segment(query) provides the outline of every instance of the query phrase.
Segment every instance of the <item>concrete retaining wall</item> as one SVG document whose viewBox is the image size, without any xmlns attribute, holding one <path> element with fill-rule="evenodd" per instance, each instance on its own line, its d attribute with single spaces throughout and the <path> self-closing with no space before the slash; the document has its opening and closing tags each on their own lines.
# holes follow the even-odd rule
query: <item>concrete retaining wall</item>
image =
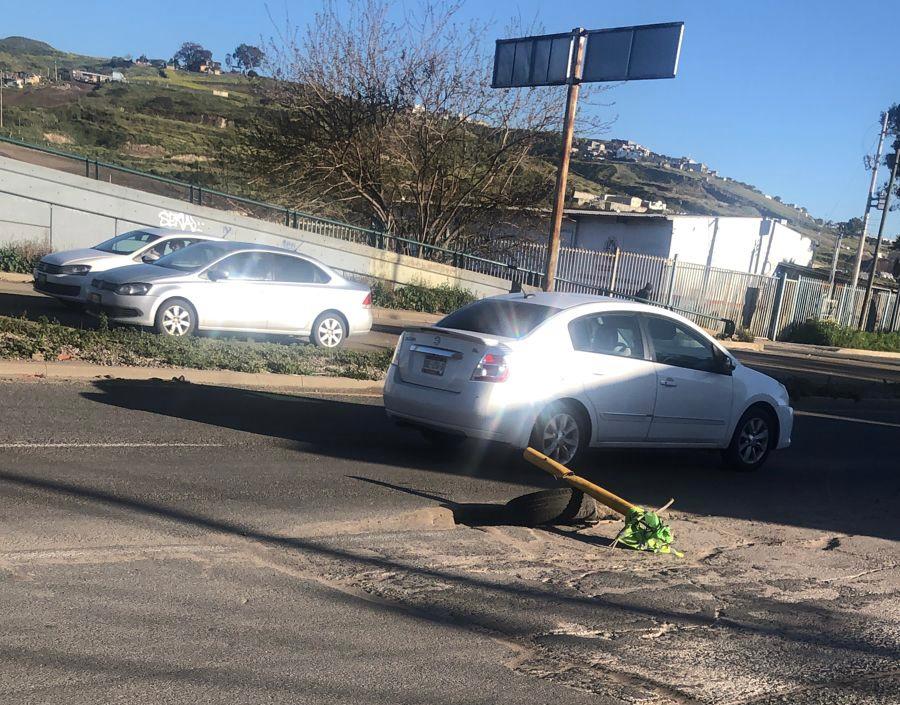
<svg viewBox="0 0 900 705">
<path fill-rule="evenodd" d="M 166 226 L 200 232 L 233 240 L 279 246 L 315 257 L 328 265 L 353 276 L 375 278 L 399 284 L 420 283 L 431 285 L 447 283 L 465 288 L 480 296 L 509 292 L 510 283 L 505 280 L 310 232 L 152 194 L 6 158 L 0 156 L 0 245 L 27 241 L 44 244 L 57 251 L 91 246 L 120 233 L 139 227 Z"/>
</svg>

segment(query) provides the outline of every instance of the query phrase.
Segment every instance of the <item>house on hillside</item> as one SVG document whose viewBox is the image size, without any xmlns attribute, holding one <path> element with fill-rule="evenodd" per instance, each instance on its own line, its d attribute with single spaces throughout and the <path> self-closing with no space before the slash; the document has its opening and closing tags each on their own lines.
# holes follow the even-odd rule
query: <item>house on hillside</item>
<svg viewBox="0 0 900 705">
<path fill-rule="evenodd" d="M 2 83 L 3 87 L 12 88 L 23 88 L 25 84 L 23 79 L 19 78 L 15 73 L 0 73 L 0 83 Z"/>
<path fill-rule="evenodd" d="M 42 80 L 42 75 L 28 72 L 21 71 L 15 75 L 20 79 L 21 79 L 24 85 L 36 85 L 40 84 Z"/>
<path fill-rule="evenodd" d="M 890 253 L 886 254 L 880 251 L 876 268 L 876 278 L 895 280 L 900 280 L 900 252 L 897 257 L 892 257 Z M 867 275 L 871 272 L 873 264 L 873 257 L 863 261 L 860 270 Z"/>
<path fill-rule="evenodd" d="M 619 147 L 615 154 L 616 158 L 625 160 L 640 161 L 648 158 L 651 154 L 651 150 L 639 144 L 627 140 L 623 145 Z"/>
<path fill-rule="evenodd" d="M 221 67 L 221 63 L 217 61 L 201 62 L 197 68 L 198 72 L 210 74 L 215 75 L 221 75 L 222 72 Z"/>
<path fill-rule="evenodd" d="M 112 75 L 108 74 L 104 74 L 78 69 L 73 69 L 71 72 L 71 80 L 78 82 L 94 84 L 100 84 L 112 81 L 113 79 Z"/>
</svg>

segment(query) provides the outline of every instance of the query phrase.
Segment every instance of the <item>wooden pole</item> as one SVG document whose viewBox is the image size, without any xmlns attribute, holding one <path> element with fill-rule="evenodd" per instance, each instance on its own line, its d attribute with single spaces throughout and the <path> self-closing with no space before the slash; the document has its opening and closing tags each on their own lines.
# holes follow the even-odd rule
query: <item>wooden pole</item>
<svg viewBox="0 0 900 705">
<path fill-rule="evenodd" d="M 563 127 L 562 151 L 557 175 L 556 190 L 551 220 L 551 226 L 543 289 L 548 292 L 554 290 L 556 277 L 560 243 L 560 236 L 565 200 L 568 173 L 574 130 L 574 124 L 582 73 L 585 43 L 585 31 L 580 27 L 572 30 L 573 37 L 566 105 Z"/>
</svg>

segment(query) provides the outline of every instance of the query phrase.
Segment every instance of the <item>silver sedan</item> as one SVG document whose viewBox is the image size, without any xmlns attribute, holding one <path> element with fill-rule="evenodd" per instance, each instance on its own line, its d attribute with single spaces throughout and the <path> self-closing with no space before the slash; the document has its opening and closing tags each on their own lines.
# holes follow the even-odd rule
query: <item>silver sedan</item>
<svg viewBox="0 0 900 705">
<path fill-rule="evenodd" d="M 315 345 L 328 348 L 339 348 L 349 336 L 369 332 L 372 322 L 370 289 L 366 285 L 348 280 L 318 261 L 284 249 L 245 243 L 219 241 L 196 244 L 163 257 L 151 264 L 133 265 L 112 270 L 92 279 L 88 294 L 88 311 L 95 314 L 104 313 L 110 320 L 152 327 L 160 334 L 177 337 L 190 335 L 199 330 L 211 330 L 308 336 Z"/>
<path fill-rule="evenodd" d="M 89 282 L 97 273 L 138 262 L 152 262 L 170 253 L 201 241 L 220 240 L 213 236 L 161 228 L 143 228 L 124 233 L 89 248 L 57 252 L 44 256 L 37 265 L 34 272 L 34 289 L 68 304 L 79 305 L 85 304 Z"/>
</svg>

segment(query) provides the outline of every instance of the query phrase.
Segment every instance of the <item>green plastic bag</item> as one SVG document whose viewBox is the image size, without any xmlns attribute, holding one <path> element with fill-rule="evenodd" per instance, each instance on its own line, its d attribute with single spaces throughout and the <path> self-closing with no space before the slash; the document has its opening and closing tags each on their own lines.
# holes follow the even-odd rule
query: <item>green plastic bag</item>
<svg viewBox="0 0 900 705">
<path fill-rule="evenodd" d="M 621 530 L 612 545 L 621 544 L 631 549 L 658 553 L 673 553 L 681 558 L 682 554 L 672 547 L 674 537 L 670 527 L 662 521 L 656 513 L 637 507 L 629 512 L 625 519 L 625 527 Z"/>
</svg>

